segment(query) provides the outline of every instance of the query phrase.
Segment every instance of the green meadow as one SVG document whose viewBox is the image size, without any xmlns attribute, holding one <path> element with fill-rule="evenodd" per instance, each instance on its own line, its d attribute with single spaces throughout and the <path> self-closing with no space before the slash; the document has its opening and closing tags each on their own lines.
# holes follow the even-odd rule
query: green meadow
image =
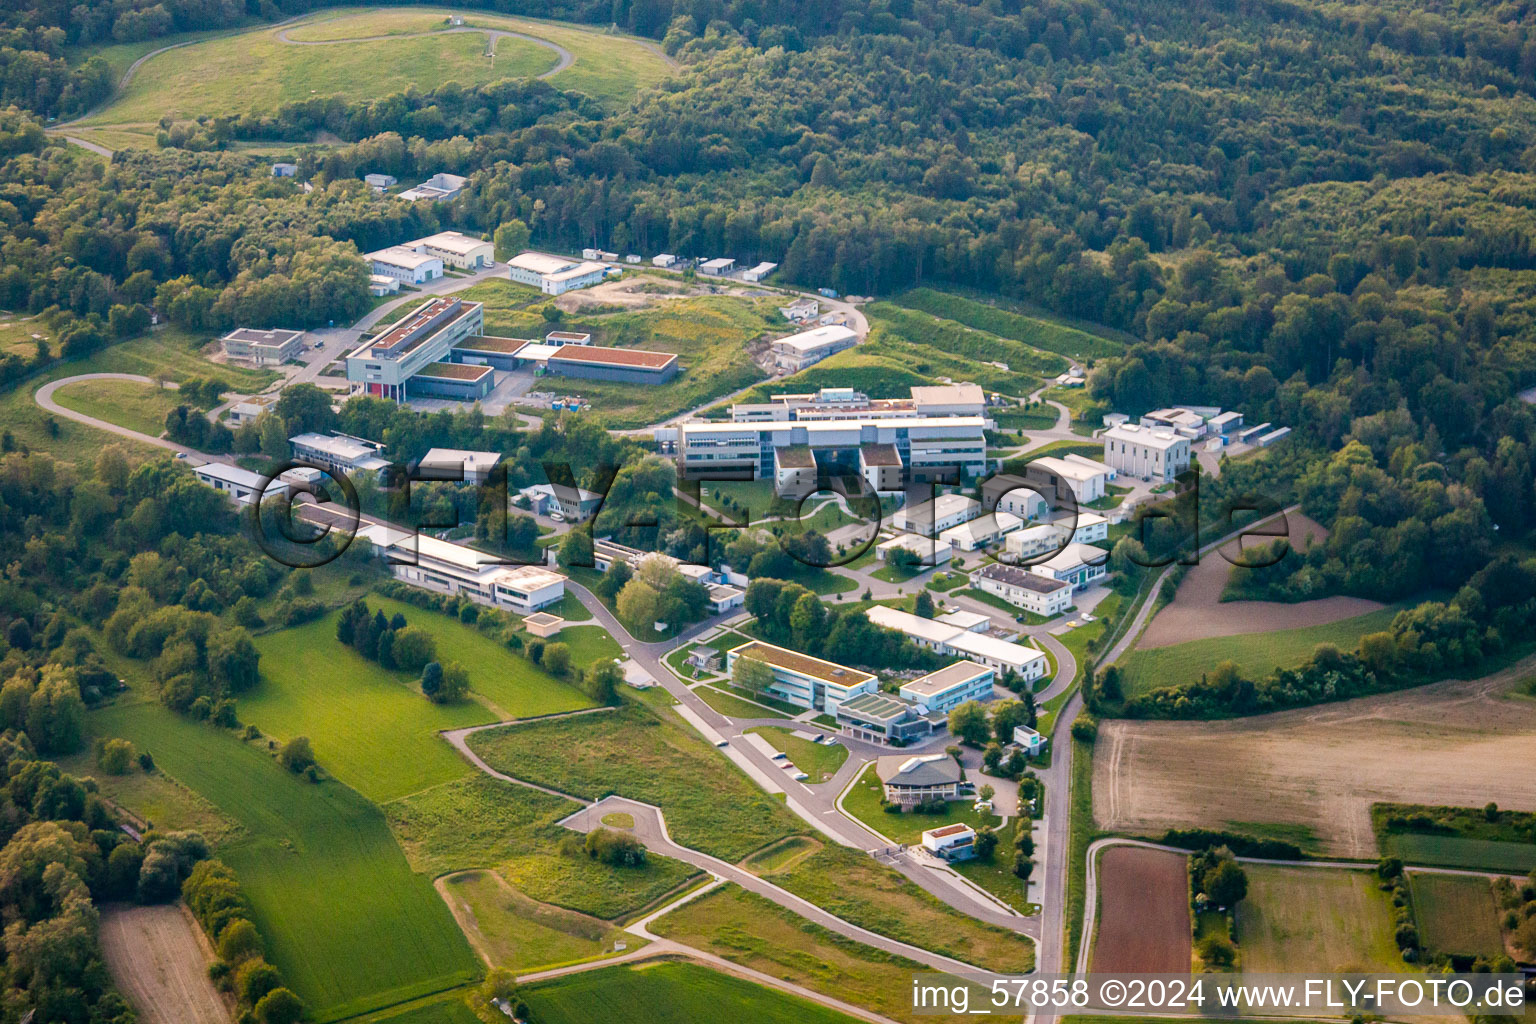
<svg viewBox="0 0 1536 1024">
<path fill-rule="evenodd" d="M 427 877 L 412 872 L 382 813 L 355 791 L 337 782 L 312 783 L 282 769 L 263 745 L 243 742 L 227 731 L 181 718 L 157 703 L 114 705 L 91 714 L 90 727 L 94 735 L 125 737 L 154 756 L 159 769 L 195 791 L 244 830 L 241 837 L 220 847 L 217 854 L 238 872 L 271 959 L 317 1021 L 333 1020 L 448 989 L 477 977 L 480 965 Z"/>
</svg>

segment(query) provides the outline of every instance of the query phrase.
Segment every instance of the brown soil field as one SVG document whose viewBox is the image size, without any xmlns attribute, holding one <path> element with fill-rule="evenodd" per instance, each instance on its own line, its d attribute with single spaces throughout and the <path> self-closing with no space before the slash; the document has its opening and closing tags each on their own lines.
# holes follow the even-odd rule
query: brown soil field
<svg viewBox="0 0 1536 1024">
<path fill-rule="evenodd" d="M 1510 692 L 1536 670 L 1536 656 L 1481 680 L 1442 682 L 1401 692 L 1242 719 L 1211 722 L 1146 722 L 1119 720 L 1102 723 L 1094 760 L 1093 813 L 1103 829 L 1156 836 L 1171 827 L 1224 827 L 1296 840 L 1306 848 L 1348 857 L 1372 857 L 1378 853 L 1368 811 L 1375 801 L 1479 807 L 1490 800 L 1510 809 L 1536 811 L 1536 700 Z"/>
<path fill-rule="evenodd" d="M 207 966 L 212 957 L 198 926 L 180 904 L 149 906 L 120 906 L 103 909 L 99 934 L 105 961 L 116 984 L 137 1011 L 142 1024 L 229 1024 L 231 1018 L 228 1008 L 208 977 Z"/>
<path fill-rule="evenodd" d="M 1177 853 L 1127 846 L 1112 846 L 1102 852 L 1098 869 L 1099 901 L 1091 968 L 1095 972 L 1186 973 L 1191 967 L 1191 944 L 1187 858 Z"/>
<path fill-rule="evenodd" d="M 1206 555 L 1184 575 L 1174 599 L 1154 616 L 1135 646 L 1145 649 L 1169 646 L 1206 638 L 1287 630 L 1329 623 L 1365 614 L 1385 607 L 1381 603 L 1361 598 L 1337 596 L 1299 603 L 1260 601 L 1220 602 L 1231 573 L 1238 570 L 1227 558 L 1240 558 L 1242 546 L 1240 537 Z M 1296 512 L 1286 517 L 1292 544 L 1299 552 L 1327 538 L 1327 531 L 1320 524 Z"/>
</svg>

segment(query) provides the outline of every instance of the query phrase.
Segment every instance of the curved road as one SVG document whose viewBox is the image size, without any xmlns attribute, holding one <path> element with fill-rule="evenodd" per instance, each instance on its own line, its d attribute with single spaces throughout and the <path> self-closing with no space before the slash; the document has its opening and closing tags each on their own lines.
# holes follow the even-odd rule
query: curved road
<svg viewBox="0 0 1536 1024">
<path fill-rule="evenodd" d="M 153 385 L 159 382 L 149 377 L 136 374 L 100 372 L 84 374 L 58 379 L 43 385 L 34 393 L 35 403 L 48 412 L 130 440 L 162 448 L 185 455 L 196 455 L 207 461 L 230 461 L 227 457 L 211 456 L 172 441 L 140 432 L 69 409 L 59 404 L 53 396 L 60 387 L 77 382 L 93 380 L 119 380 Z M 167 389 L 176 389 L 178 385 L 166 382 Z"/>
</svg>

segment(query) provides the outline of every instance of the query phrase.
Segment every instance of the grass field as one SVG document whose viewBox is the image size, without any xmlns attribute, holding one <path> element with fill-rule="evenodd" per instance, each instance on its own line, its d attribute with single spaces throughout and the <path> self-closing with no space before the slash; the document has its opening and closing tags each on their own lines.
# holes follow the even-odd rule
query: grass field
<svg viewBox="0 0 1536 1024">
<path fill-rule="evenodd" d="M 859 944 L 806 921 L 763 898 L 730 884 L 685 905 L 653 922 L 649 927 L 656 934 L 711 952 L 740 965 L 755 969 L 902 1021 L 923 1019 L 911 1014 L 911 973 L 928 970 L 923 965 Z M 737 1020 L 772 1020 L 753 1013 Z M 716 1013 L 707 1013 L 697 1019 L 715 1019 Z"/>
<path fill-rule="evenodd" d="M 691 963 L 666 961 L 620 966 L 575 975 L 525 988 L 522 995 L 540 1024 L 603 1024 L 641 1020 L 649 1024 L 690 1024 L 705 1020 L 751 1021 L 755 1024 L 848 1024 L 852 1019 L 826 1007 Z"/>
<path fill-rule="evenodd" d="M 384 805 L 384 811 L 413 868 L 430 876 L 470 869 L 494 868 L 521 892 L 538 901 L 568 908 L 606 920 L 643 908 L 695 875 L 694 868 L 672 859 L 651 855 L 643 868 L 612 868 L 588 858 L 577 840 L 569 850 L 562 843 L 577 837 L 556 823 L 578 809 L 577 803 L 477 774 Z"/>
<path fill-rule="evenodd" d="M 761 876 L 767 876 L 786 869 L 822 848 L 821 842 L 808 836 L 791 836 L 754 853 L 741 862 L 741 866 Z"/>
<path fill-rule="evenodd" d="M 473 769 L 436 735 L 437 731 L 493 722 L 498 716 L 475 700 L 440 706 L 425 698 L 404 673 L 385 670 L 335 639 L 336 612 L 322 619 L 256 638 L 261 655 L 262 683 L 239 699 L 240 716 L 279 741 L 307 735 L 322 767 L 372 801 L 383 802 L 468 774 Z"/>
<path fill-rule="evenodd" d="M 1403 963 L 1395 944 L 1392 908 L 1388 896 L 1378 889 L 1369 872 L 1247 865 L 1248 895 L 1236 908 L 1236 939 L 1240 947 L 1245 971 L 1253 973 L 1359 970 L 1391 973 L 1403 970 Z"/>
<path fill-rule="evenodd" d="M 88 722 L 93 735 L 128 737 L 139 749 L 151 751 L 160 768 L 196 792 L 245 829 L 245 836 L 220 848 L 218 853 L 238 874 L 273 962 L 319 1022 L 360 1013 L 471 981 L 480 969 L 468 945 L 427 878 L 413 873 L 379 810 L 339 782 L 310 783 L 281 769 L 262 747 L 241 742 L 230 733 L 183 719 L 154 702 L 114 706 L 92 713 Z"/>
<path fill-rule="evenodd" d="M 360 1018 L 350 1024 L 482 1024 L 479 1017 L 465 1004 L 462 991 L 455 991 L 424 999 Z"/>
<path fill-rule="evenodd" d="M 922 831 L 962 821 L 976 829 L 984 825 L 996 826 L 1001 820 L 997 815 L 975 813 L 970 800 L 948 801 L 945 814 L 885 813 L 881 808 L 883 789 L 874 765 L 870 764 L 842 799 L 844 809 L 866 825 L 897 843 L 908 844 L 920 842 Z"/>
<path fill-rule="evenodd" d="M 1120 354 L 1124 347 L 1121 343 L 1048 314 L 1011 309 L 1007 300 L 996 299 L 996 304 L 961 295 L 920 287 L 900 295 L 893 301 L 902 306 L 918 310 L 1039 349 L 1082 360 L 1095 357 Z"/>
<path fill-rule="evenodd" d="M 1277 668 L 1294 666 L 1309 658 L 1319 644 L 1331 643 L 1346 651 L 1358 647 L 1360 638 L 1369 633 L 1387 629 L 1400 608 L 1390 607 L 1368 614 L 1321 625 L 1274 632 L 1209 638 L 1171 646 L 1145 650 L 1132 650 L 1120 662 L 1126 695 L 1130 696 L 1162 687 L 1194 682 L 1222 661 L 1231 660 L 1240 665 L 1249 679 L 1261 679 Z"/>
<path fill-rule="evenodd" d="M 848 749 L 840 744 L 820 744 L 814 743 L 786 728 L 770 727 L 759 727 L 748 731 L 761 735 L 769 744 L 786 754 L 796 767 L 810 776 L 808 784 L 820 783 L 832 777 L 847 759 Z"/>
<path fill-rule="evenodd" d="M 63 407 L 152 436 L 159 436 L 165 431 L 166 415 L 179 405 L 176 391 L 149 384 L 120 380 L 86 380 L 60 387 L 54 395 L 56 401 Z"/>
<path fill-rule="evenodd" d="M 606 921 L 534 901 L 516 891 L 492 871 L 471 871 L 448 876 L 439 882 L 439 890 L 477 950 L 490 965 L 523 970 L 590 960 L 612 953 L 615 941 L 625 942 L 630 950 L 645 946 L 645 940 L 628 935 Z"/>
<path fill-rule="evenodd" d="M 87 359 L 62 365 L 0 394 L 0 420 L 19 442 L 62 461 L 93 460 L 105 443 L 121 444 L 131 461 L 168 455 L 161 449 L 121 438 L 43 411 L 35 402 L 34 392 L 48 381 L 94 372 L 132 373 L 179 382 L 194 376 L 219 378 L 238 391 L 258 391 L 277 377 L 274 372 L 214 364 L 202 356 L 210 337 L 172 327 L 112 345 Z"/>
<path fill-rule="evenodd" d="M 766 705 L 744 699 L 710 685 L 696 687 L 694 692 L 713 709 L 721 714 L 735 718 L 788 718 L 793 716 Z"/>
<path fill-rule="evenodd" d="M 864 307 L 868 316 L 886 327 L 888 331 L 943 368 L 929 371 L 959 380 L 970 380 L 988 389 L 1010 394 L 1032 391 L 1039 380 L 1057 376 L 1068 369 L 1068 360 L 1030 345 L 970 327 L 952 320 L 885 302 L 877 302 Z"/>
<path fill-rule="evenodd" d="M 386 616 L 402 613 L 410 624 L 432 633 L 443 659 L 458 661 L 469 671 L 471 689 L 489 702 L 506 717 L 528 717 L 576 710 L 592 706 L 592 702 L 575 688 L 554 677 L 470 626 L 452 617 L 377 595 L 367 596 L 370 609 L 382 609 Z M 574 663 L 583 664 L 576 656 L 596 657 L 617 647 L 604 631 L 600 637 L 583 627 L 567 631 L 577 634 L 570 642 Z"/>
<path fill-rule="evenodd" d="M 1027 883 L 1012 872 L 1012 853 L 1015 834 L 1020 827 L 1031 827 L 1027 819 L 1013 818 L 999 832 L 999 843 L 992 859 L 984 862 L 977 859 L 960 862 L 953 865 L 956 871 L 1021 912 L 1030 912 L 1031 906 L 1027 897 Z"/>
<path fill-rule="evenodd" d="M 1470 956 L 1496 956 L 1506 952 L 1490 881 L 1484 878 L 1435 874 L 1415 873 L 1409 876 L 1415 917 L 1426 947 L 1433 952 Z"/>
<path fill-rule="evenodd" d="M 1455 836 L 1405 833 L 1384 836 L 1381 840 L 1383 853 L 1401 858 L 1407 863 L 1433 866 L 1471 868 L 1514 873 L 1525 873 L 1536 869 L 1536 845 L 1464 838 Z"/>
<path fill-rule="evenodd" d="M 87 752 L 68 757 L 55 759 L 63 771 L 78 777 L 90 776 L 96 779 L 101 794 L 159 830 L 190 830 L 199 832 L 216 845 L 234 840 L 245 832 L 240 824 L 193 790 L 160 771 L 145 772 L 136 768 L 124 775 L 110 775 L 100 772 L 92 755 Z"/>
<path fill-rule="evenodd" d="M 757 788 L 737 769 L 665 712 L 656 714 L 632 704 L 613 714 L 578 716 L 477 733 L 470 738 L 470 746 L 492 766 L 511 775 L 592 799 L 614 792 L 663 807 L 671 834 L 678 843 L 734 862 L 774 840 L 802 831 L 801 823 L 784 806 Z"/>
</svg>

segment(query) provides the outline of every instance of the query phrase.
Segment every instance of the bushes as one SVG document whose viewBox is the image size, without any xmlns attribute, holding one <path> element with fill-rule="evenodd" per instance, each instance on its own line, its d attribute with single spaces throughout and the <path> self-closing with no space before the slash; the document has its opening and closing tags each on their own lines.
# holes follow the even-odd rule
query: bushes
<svg viewBox="0 0 1536 1024">
<path fill-rule="evenodd" d="M 280 973 L 263 959 L 264 942 L 250 918 L 250 907 L 233 872 L 219 860 L 203 860 L 194 867 L 181 887 L 182 898 L 206 933 L 215 940 L 220 961 L 210 966 L 210 975 L 223 990 L 232 992 L 260 1024 L 291 1024 L 302 1017 L 303 1005 L 291 991 L 283 987 Z"/>
<path fill-rule="evenodd" d="M 310 742 L 307 737 L 297 736 L 285 742 L 278 755 L 279 763 L 291 772 L 300 773 L 316 765 Z"/>
<path fill-rule="evenodd" d="M 1206 829 L 1169 829 L 1159 840 L 1162 844 L 1195 851 L 1200 851 L 1224 846 L 1238 856 L 1279 860 L 1302 860 L 1302 853 L 1299 847 L 1292 843 L 1276 840 L 1262 839 L 1231 832 Z"/>
<path fill-rule="evenodd" d="M 98 768 L 110 775 L 125 775 L 131 768 L 133 763 L 134 749 L 130 741 L 118 738 L 108 739 L 104 738 L 98 740 L 95 745 L 95 757 Z"/>
<path fill-rule="evenodd" d="M 584 844 L 585 851 L 590 858 L 612 866 L 629 867 L 640 867 L 646 864 L 646 850 L 639 840 L 630 834 L 605 828 L 598 828 L 588 834 Z"/>
</svg>

